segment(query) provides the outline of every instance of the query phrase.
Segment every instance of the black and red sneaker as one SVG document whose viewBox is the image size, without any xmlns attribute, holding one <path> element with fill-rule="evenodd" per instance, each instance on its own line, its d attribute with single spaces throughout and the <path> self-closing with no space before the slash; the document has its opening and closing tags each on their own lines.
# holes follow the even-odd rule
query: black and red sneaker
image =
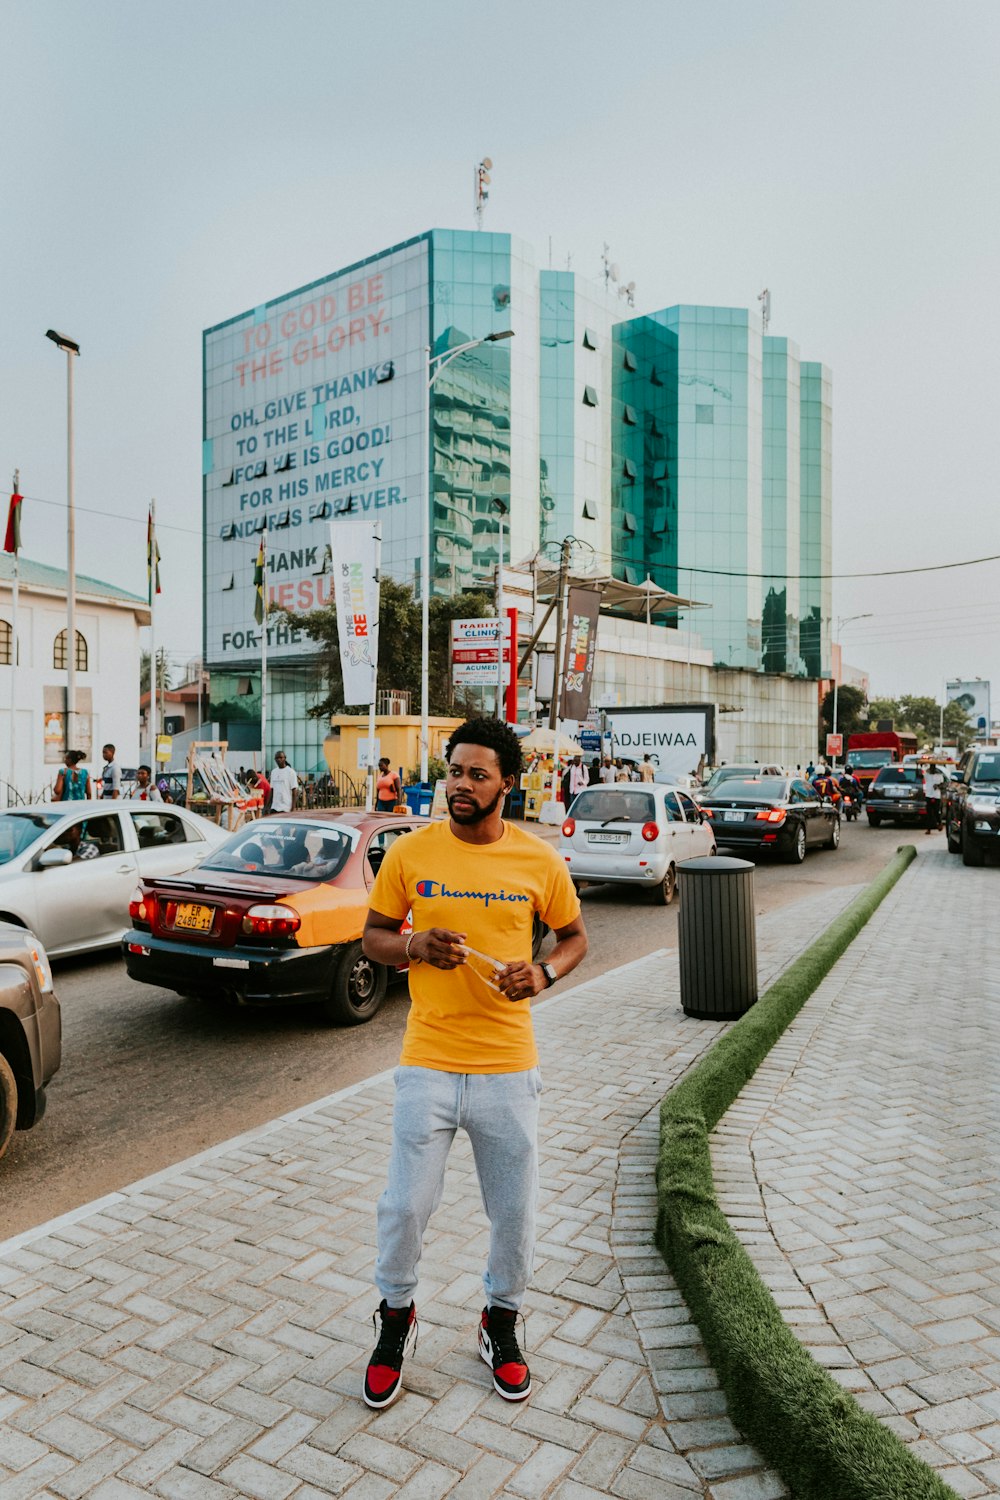
<svg viewBox="0 0 1000 1500">
<path fill-rule="evenodd" d="M 531 1392 L 530 1371 L 518 1344 L 516 1333 L 517 1313 L 508 1309 L 494 1307 L 483 1309 L 478 1334 L 478 1345 L 481 1358 L 492 1368 L 494 1388 L 507 1401 L 518 1401 L 525 1399 Z"/>
<path fill-rule="evenodd" d="M 368 1407 L 382 1409 L 390 1405 L 401 1392 L 401 1369 L 406 1347 L 412 1334 L 414 1348 L 416 1344 L 417 1323 L 414 1303 L 403 1309 L 391 1309 L 383 1299 L 373 1317 L 373 1326 L 377 1327 L 376 1320 L 381 1322 L 377 1343 L 367 1366 L 363 1390 L 363 1398 Z"/>
</svg>

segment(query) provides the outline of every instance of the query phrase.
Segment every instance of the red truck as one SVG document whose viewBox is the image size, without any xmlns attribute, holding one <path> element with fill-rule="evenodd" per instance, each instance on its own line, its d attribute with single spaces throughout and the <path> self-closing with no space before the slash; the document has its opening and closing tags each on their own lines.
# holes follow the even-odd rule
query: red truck
<svg viewBox="0 0 1000 1500">
<path fill-rule="evenodd" d="M 848 735 L 845 763 L 850 764 L 866 794 L 879 770 L 885 766 L 902 764 L 905 755 L 915 754 L 918 748 L 917 737 L 910 732 L 873 731 L 856 733 Z"/>
</svg>

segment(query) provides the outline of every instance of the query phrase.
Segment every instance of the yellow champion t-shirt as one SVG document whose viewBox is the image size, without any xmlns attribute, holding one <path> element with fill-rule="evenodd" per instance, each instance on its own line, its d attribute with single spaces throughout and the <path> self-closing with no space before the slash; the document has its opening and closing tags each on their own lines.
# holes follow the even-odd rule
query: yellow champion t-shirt
<svg viewBox="0 0 1000 1500">
<path fill-rule="evenodd" d="M 467 945 L 502 962 L 530 961 L 534 913 L 555 930 L 576 919 L 581 907 L 565 864 L 548 843 L 506 822 L 501 839 L 484 846 L 457 839 L 444 819 L 392 841 L 371 891 L 371 909 L 401 922 L 410 911 L 416 932 L 439 926 L 466 934 Z M 512 1002 L 491 986 L 470 963 L 445 971 L 424 962 L 409 967 L 410 1009 L 400 1063 L 457 1073 L 502 1073 L 533 1069 L 538 1061 L 528 998 Z"/>
</svg>

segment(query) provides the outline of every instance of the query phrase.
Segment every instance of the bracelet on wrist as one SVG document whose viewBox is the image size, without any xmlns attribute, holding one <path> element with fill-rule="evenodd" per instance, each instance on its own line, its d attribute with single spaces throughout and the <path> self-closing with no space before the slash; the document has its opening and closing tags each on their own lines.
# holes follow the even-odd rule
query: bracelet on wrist
<svg viewBox="0 0 1000 1500">
<path fill-rule="evenodd" d="M 404 948 L 404 953 L 407 963 L 417 964 L 423 960 L 418 956 L 411 956 L 410 948 L 413 938 L 417 935 L 415 931 L 411 931 L 406 938 Z"/>
</svg>

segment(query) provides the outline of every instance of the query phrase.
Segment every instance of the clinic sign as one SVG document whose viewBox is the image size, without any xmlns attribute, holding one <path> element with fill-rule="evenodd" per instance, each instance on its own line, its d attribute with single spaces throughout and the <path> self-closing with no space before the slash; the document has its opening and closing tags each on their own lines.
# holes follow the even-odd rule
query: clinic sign
<svg viewBox="0 0 1000 1500">
<path fill-rule="evenodd" d="M 417 527 L 416 509 L 421 491 L 422 350 L 426 342 L 427 246 L 422 239 L 284 296 L 207 331 L 203 338 L 204 374 L 203 482 L 206 661 L 218 667 L 257 659 L 260 651 L 260 628 L 254 623 L 252 563 L 265 531 L 270 611 L 306 612 L 333 603 L 338 524 L 381 521 L 388 565 L 392 566 L 394 538 L 403 562 L 414 548 L 403 539 Z M 316 654 L 317 644 L 278 615 L 268 623 L 268 658 L 272 663 Z"/>
</svg>

